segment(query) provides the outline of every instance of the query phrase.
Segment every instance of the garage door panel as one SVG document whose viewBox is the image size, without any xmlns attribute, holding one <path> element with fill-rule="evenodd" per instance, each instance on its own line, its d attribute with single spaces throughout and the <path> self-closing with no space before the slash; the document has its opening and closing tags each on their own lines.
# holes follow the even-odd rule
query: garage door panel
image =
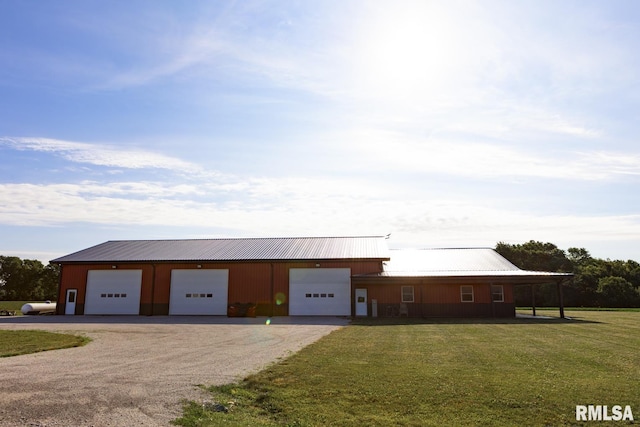
<svg viewBox="0 0 640 427">
<path fill-rule="evenodd" d="M 290 269 L 290 281 L 289 292 L 290 296 L 289 315 L 350 315 L 351 309 L 350 291 L 351 283 L 351 271 L 347 268 L 325 269 L 318 268 L 314 269 Z"/>
<path fill-rule="evenodd" d="M 140 311 L 140 300 L 142 276 L 142 270 L 89 270 L 87 278 L 87 283 L 84 313 L 88 315 L 137 315 Z"/>
<path fill-rule="evenodd" d="M 227 315 L 228 290 L 228 269 L 222 269 L 206 270 L 176 269 L 172 270 L 169 311 L 169 315 Z"/>
</svg>

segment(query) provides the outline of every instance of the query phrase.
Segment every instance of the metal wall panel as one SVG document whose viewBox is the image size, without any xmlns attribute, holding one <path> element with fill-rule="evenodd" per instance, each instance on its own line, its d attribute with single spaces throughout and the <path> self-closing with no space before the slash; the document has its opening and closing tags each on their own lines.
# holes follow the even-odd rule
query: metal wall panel
<svg viewBox="0 0 640 427">
<path fill-rule="evenodd" d="M 228 303 L 253 303 L 258 305 L 257 315 L 288 315 L 289 293 L 289 269 L 294 268 L 350 268 L 352 275 L 378 273 L 382 271 L 382 264 L 380 260 L 341 260 L 337 261 L 311 260 L 305 261 L 271 262 L 209 262 L 169 263 L 109 263 L 87 264 L 64 264 L 62 270 L 61 287 L 58 300 L 59 313 L 64 313 L 64 301 L 67 289 L 78 289 L 77 305 L 79 314 L 83 313 L 88 270 L 111 270 L 114 264 L 118 270 L 135 269 L 142 270 L 142 283 L 140 297 L 140 315 L 166 315 L 169 311 L 171 272 L 175 269 L 229 269 Z"/>
<path fill-rule="evenodd" d="M 58 295 L 57 314 L 64 314 L 66 290 L 71 289 L 77 289 L 76 314 L 84 314 L 88 273 L 91 270 L 106 270 L 111 271 L 138 270 L 142 270 L 142 283 L 140 295 L 140 313 L 144 314 L 143 306 L 151 302 L 152 272 L 152 266 L 144 264 L 83 264 L 77 265 L 71 264 L 63 265 L 60 282 L 60 287 Z"/>
<path fill-rule="evenodd" d="M 460 303 L 460 285 L 456 284 L 422 284 L 418 281 L 414 282 L 408 281 L 389 283 L 359 281 L 352 287 L 365 288 L 369 289 L 369 299 L 376 299 L 382 302 L 394 303 L 401 301 L 401 286 L 414 286 L 414 298 L 415 302 L 443 304 Z M 481 303 L 491 303 L 491 291 L 490 284 L 482 283 L 469 284 L 465 283 L 465 286 L 473 285 L 474 293 L 474 302 Z M 508 284 L 502 284 L 504 292 L 504 302 L 509 303 L 513 302 L 513 286 Z"/>
</svg>

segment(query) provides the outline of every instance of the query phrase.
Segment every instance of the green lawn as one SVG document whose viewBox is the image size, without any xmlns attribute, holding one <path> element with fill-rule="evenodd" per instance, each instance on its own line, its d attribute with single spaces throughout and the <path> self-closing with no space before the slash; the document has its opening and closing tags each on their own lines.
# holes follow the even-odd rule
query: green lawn
<svg viewBox="0 0 640 427">
<path fill-rule="evenodd" d="M 184 416 L 174 422 L 179 425 L 192 426 L 241 425 L 340 426 L 509 426 L 586 425 L 575 421 L 575 405 L 632 405 L 636 420 L 640 418 L 640 312 L 566 311 L 574 320 L 395 320 L 360 320 L 329 335 L 289 358 L 236 384 L 209 388 L 212 400 L 230 407 L 229 413 L 205 411 L 198 403 L 187 403 Z"/>
<path fill-rule="evenodd" d="M 87 337 L 33 330 L 0 330 L 0 357 L 5 357 L 58 349 L 82 346 L 91 340 Z"/>
</svg>

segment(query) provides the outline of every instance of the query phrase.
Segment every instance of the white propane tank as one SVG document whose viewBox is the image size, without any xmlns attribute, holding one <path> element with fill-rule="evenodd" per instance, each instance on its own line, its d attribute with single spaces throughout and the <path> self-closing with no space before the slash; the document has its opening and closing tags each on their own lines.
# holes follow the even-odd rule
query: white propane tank
<svg viewBox="0 0 640 427">
<path fill-rule="evenodd" d="M 31 314 L 54 314 L 56 310 L 56 304 L 49 301 L 41 303 L 30 303 L 24 304 L 21 308 L 21 312 L 26 315 Z"/>
</svg>

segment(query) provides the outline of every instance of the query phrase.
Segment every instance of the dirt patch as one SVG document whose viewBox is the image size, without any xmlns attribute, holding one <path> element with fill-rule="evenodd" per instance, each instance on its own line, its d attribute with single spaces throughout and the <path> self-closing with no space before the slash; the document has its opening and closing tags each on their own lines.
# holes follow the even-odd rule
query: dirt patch
<svg viewBox="0 0 640 427">
<path fill-rule="evenodd" d="M 26 317 L 0 320 L 0 329 L 37 329 L 87 335 L 94 340 L 87 346 L 0 359 L 0 426 L 26 426 L 37 427 L 60 426 L 166 426 L 181 413 L 181 403 L 184 399 L 199 400 L 205 398 L 198 386 L 232 382 L 294 352 L 347 323 L 346 319 L 326 318 L 273 318 L 268 325 L 265 319 L 234 319 L 211 317 L 83 317 L 70 318 L 59 316 L 42 318 Z"/>
</svg>

